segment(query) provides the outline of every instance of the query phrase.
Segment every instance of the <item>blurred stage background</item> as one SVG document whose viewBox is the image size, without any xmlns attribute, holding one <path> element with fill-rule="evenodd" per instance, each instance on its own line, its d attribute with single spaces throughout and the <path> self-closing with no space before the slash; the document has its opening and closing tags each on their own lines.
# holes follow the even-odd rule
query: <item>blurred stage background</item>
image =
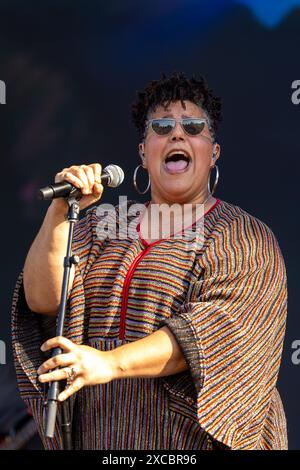
<svg viewBox="0 0 300 470">
<path fill-rule="evenodd" d="M 299 58 L 300 0 L 257 1 L 253 0 L 161 0 L 143 1 L 139 0 L 82 1 L 52 0 L 32 1 L 0 0 L 0 79 L 6 83 L 6 104 L 0 107 L 1 193 L 1 321 L 0 339 L 7 344 L 6 364 L 0 365 L 0 446 L 9 443 L 13 446 L 14 438 L 4 441 L 7 436 L 30 424 L 24 417 L 24 408 L 19 398 L 13 371 L 10 338 L 10 309 L 13 287 L 30 245 L 42 221 L 47 205 L 36 200 L 36 189 L 49 183 L 58 170 L 73 163 L 116 163 L 123 167 L 127 177 L 119 190 L 106 189 L 103 201 L 117 203 L 119 194 L 138 199 L 132 184 L 133 170 L 139 162 L 137 150 L 138 139 L 130 119 L 130 107 L 136 92 L 150 80 L 159 78 L 162 72 L 183 71 L 188 75 L 203 74 L 224 102 L 224 119 L 219 136 L 222 149 L 219 165 L 220 181 L 216 196 L 237 205 L 266 222 L 275 233 L 285 258 L 288 276 L 289 300 L 288 324 L 280 376 L 278 384 L 287 416 L 290 449 L 300 449 L 299 365 L 292 363 L 292 342 L 300 338 L 300 318 L 297 293 L 299 289 L 299 227 L 297 198 L 300 150 L 299 128 L 300 106 L 292 102 L 292 82 L 300 79 Z M 39 441 L 31 439 L 33 429 L 29 429 L 23 445 L 38 449 Z"/>
</svg>

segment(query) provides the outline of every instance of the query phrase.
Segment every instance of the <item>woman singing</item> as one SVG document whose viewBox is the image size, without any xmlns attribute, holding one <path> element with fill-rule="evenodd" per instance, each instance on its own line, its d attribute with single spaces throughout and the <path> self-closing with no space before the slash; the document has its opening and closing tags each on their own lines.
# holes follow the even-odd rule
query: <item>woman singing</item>
<svg viewBox="0 0 300 470">
<path fill-rule="evenodd" d="M 12 326 L 15 361 L 21 395 L 33 414 L 45 447 L 51 449 L 61 449 L 61 433 L 58 425 L 53 440 L 43 437 L 44 391 L 46 384 L 57 379 L 63 386 L 58 400 L 69 399 L 72 410 L 73 445 L 75 449 L 175 449 L 179 450 L 198 449 L 287 449 L 285 416 L 276 384 L 281 360 L 287 309 L 287 284 L 284 260 L 274 234 L 266 224 L 238 206 L 214 196 L 219 174 L 216 163 L 220 156 L 220 146 L 215 137 L 221 114 L 221 103 L 202 77 L 189 79 L 177 73 L 149 84 L 138 95 L 132 109 L 132 117 L 140 138 L 139 151 L 141 162 L 134 174 L 134 185 L 141 194 L 145 192 L 138 183 L 138 171 L 147 171 L 151 196 L 137 221 L 130 210 L 135 201 L 127 203 L 127 224 L 136 221 L 136 237 L 129 236 L 99 237 L 100 212 L 94 205 L 75 226 L 73 252 L 80 257 L 79 265 L 72 268 L 64 337 L 55 337 L 55 322 L 59 304 L 68 231 L 66 217 L 67 201 L 56 198 L 50 205 L 41 228 L 29 251 L 14 293 Z M 81 210 L 98 202 L 102 196 L 101 167 L 98 163 L 67 167 L 56 174 L 55 182 L 66 180 L 82 190 Z M 188 239 L 175 229 L 165 234 L 166 208 L 175 204 L 182 208 L 189 207 L 193 218 L 192 229 L 197 239 Z M 58 345 L 64 353 L 53 358 L 48 354 Z M 117 229 L 124 208 L 116 206 Z M 199 205 L 204 210 L 200 218 L 195 212 Z M 211 191 L 211 173 L 216 174 Z M 157 230 L 154 235 L 150 229 L 154 224 Z"/>
</svg>

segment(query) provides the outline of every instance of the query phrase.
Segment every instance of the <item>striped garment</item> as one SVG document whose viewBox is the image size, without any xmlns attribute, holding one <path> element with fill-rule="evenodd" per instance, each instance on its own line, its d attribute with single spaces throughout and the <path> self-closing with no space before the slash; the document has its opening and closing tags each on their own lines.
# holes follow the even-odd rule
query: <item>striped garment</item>
<svg viewBox="0 0 300 470">
<path fill-rule="evenodd" d="M 124 343 L 137 340 L 167 325 L 175 336 L 189 366 L 188 371 L 162 378 L 140 378 L 116 380 L 104 385 L 86 387 L 70 399 L 73 416 L 73 441 L 75 449 L 131 450 L 248 449 L 287 449 L 287 441 L 285 415 L 276 385 L 282 353 L 287 307 L 287 285 L 284 261 L 275 236 L 264 223 L 233 204 L 217 199 L 216 203 L 196 224 L 198 234 L 203 233 L 195 242 L 173 237 L 149 244 L 141 238 L 99 239 L 99 218 L 95 206 L 76 225 L 73 249 L 80 256 L 69 301 L 64 335 L 78 344 L 86 344 L 104 351 L 113 349 Z M 12 315 L 12 328 L 15 363 L 21 396 L 32 411 L 45 447 L 49 449 L 61 449 L 61 434 L 58 426 L 53 440 L 43 438 L 44 386 L 37 381 L 36 370 L 46 357 L 39 348 L 44 340 L 55 335 L 55 319 L 30 311 L 25 300 L 21 273 L 14 292 Z M 118 228 L 123 213 L 118 205 Z M 128 216 L 127 222 L 133 222 L 135 215 Z"/>
</svg>

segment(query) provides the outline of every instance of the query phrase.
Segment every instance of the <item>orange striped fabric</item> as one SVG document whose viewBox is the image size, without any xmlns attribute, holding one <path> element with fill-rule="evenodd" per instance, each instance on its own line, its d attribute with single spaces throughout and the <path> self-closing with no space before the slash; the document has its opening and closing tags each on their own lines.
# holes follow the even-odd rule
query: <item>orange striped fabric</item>
<svg viewBox="0 0 300 470">
<path fill-rule="evenodd" d="M 80 258 L 69 300 L 65 336 L 78 343 L 84 343 L 105 351 L 148 335 L 165 325 L 171 329 L 183 351 L 190 370 L 172 376 L 149 379 L 140 378 L 115 381 L 105 385 L 84 388 L 72 399 L 74 448 L 79 449 L 287 449 L 287 441 L 285 415 L 276 385 L 281 359 L 287 309 L 287 284 L 284 260 L 273 232 L 264 223 L 237 206 L 218 199 L 202 221 L 204 230 L 202 244 L 171 237 L 149 245 L 141 239 L 100 239 L 97 235 L 97 208 L 90 209 L 76 227 L 73 248 Z M 42 435 L 43 390 L 36 377 L 36 370 L 45 359 L 38 348 L 44 339 L 55 335 L 55 321 L 30 311 L 25 301 L 21 274 L 14 293 L 12 322 L 15 363 L 21 396 L 31 408 Z M 55 449 L 62 447 L 59 428 L 54 440 L 42 439 L 46 448 Z M 128 216 L 129 223 L 134 216 Z"/>
</svg>

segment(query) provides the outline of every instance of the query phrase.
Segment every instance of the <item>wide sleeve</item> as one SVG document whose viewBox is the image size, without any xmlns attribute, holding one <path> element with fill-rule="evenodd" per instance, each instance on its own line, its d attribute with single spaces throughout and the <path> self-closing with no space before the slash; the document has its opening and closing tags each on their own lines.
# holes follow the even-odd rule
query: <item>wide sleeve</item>
<svg viewBox="0 0 300 470">
<path fill-rule="evenodd" d="M 21 397 L 34 416 L 37 426 L 45 447 L 51 449 L 61 448 L 61 440 L 58 427 L 56 431 L 55 438 L 51 440 L 43 438 L 44 420 L 44 404 L 46 397 L 46 387 L 37 380 L 37 369 L 47 358 L 47 354 L 41 352 L 40 347 L 42 343 L 56 334 L 56 318 L 31 311 L 26 301 L 23 283 L 23 272 L 20 273 L 14 289 L 12 305 L 12 342 L 17 381 Z M 64 335 L 78 342 L 83 341 L 84 331 L 84 279 L 99 249 L 96 234 L 96 208 L 92 208 L 76 225 L 74 231 L 74 238 L 72 246 L 72 251 L 81 257 L 79 263 L 76 267 L 74 282 L 70 294 L 66 314 L 65 331 Z"/>
<path fill-rule="evenodd" d="M 195 406 L 199 423 L 203 429 L 215 439 L 232 449 L 256 449 L 272 400 L 279 370 L 284 337 L 287 308 L 287 285 L 285 265 L 277 240 L 271 230 L 262 222 L 251 216 L 240 216 L 225 227 L 212 235 L 203 254 L 199 259 L 201 274 L 198 280 L 192 284 L 189 296 L 176 315 L 163 321 L 161 325 L 167 325 L 175 336 L 182 350 L 189 367 L 190 379 L 194 387 Z M 184 394 L 184 389 L 182 377 L 171 376 L 163 379 L 171 394 Z"/>
<path fill-rule="evenodd" d="M 86 216 L 77 223 L 75 227 L 72 248 L 72 252 L 79 256 L 79 263 L 75 267 L 75 271 L 73 283 L 69 293 L 66 315 L 65 332 L 65 336 L 78 344 L 84 343 L 87 336 L 89 318 L 87 316 L 85 306 L 85 280 L 88 273 L 97 258 L 100 254 L 106 239 L 99 237 L 98 225 L 104 217 L 99 216 L 97 210 L 97 206 L 87 211 Z"/>
</svg>

